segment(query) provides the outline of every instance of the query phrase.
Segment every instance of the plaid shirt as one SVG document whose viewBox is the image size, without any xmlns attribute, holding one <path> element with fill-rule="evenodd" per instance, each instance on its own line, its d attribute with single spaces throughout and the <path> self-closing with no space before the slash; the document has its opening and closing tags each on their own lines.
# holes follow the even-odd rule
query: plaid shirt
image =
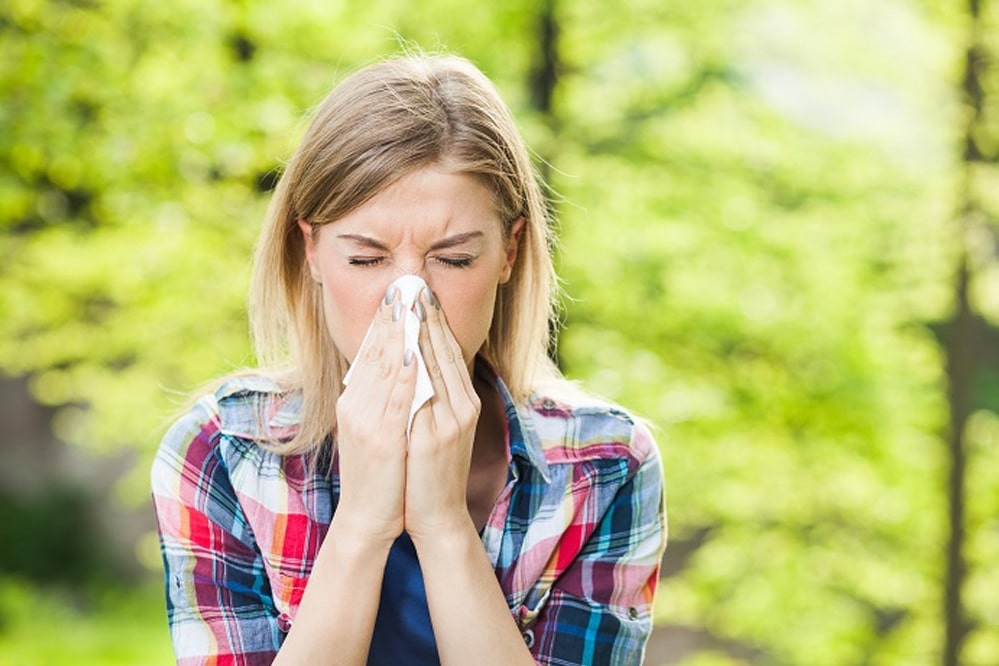
<svg viewBox="0 0 999 666">
<path fill-rule="evenodd" d="M 572 405 L 537 394 L 518 408 L 499 379 L 495 380 L 505 403 L 509 449 L 508 481 L 483 531 L 482 541 L 515 621 L 538 664 L 640 664 L 652 624 L 652 602 L 666 540 L 663 480 L 657 448 L 648 430 L 621 410 L 603 405 Z M 293 620 L 314 561 L 337 504 L 339 481 L 335 456 L 327 474 L 307 456 L 283 456 L 263 450 L 255 442 L 288 440 L 295 430 L 301 394 L 282 392 L 266 378 L 244 377 L 227 382 L 215 394 L 204 397 L 166 433 L 152 467 L 152 487 L 165 567 L 168 616 L 178 664 L 270 664 Z"/>
</svg>

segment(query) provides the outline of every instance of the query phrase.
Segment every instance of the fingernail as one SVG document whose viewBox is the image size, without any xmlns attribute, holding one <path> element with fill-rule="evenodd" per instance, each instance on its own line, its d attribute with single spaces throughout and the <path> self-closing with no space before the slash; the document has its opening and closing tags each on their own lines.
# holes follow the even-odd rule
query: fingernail
<svg viewBox="0 0 999 666">
<path fill-rule="evenodd" d="M 395 293 L 399 290 L 394 284 L 390 284 L 387 288 L 385 293 L 384 304 L 387 305 L 391 304 L 394 299 Z"/>
<path fill-rule="evenodd" d="M 439 309 L 439 303 L 432 291 L 428 287 L 424 287 L 424 291 L 426 292 L 428 302 L 436 309 Z"/>
<path fill-rule="evenodd" d="M 415 310 L 418 317 L 419 321 L 424 322 L 426 321 L 426 313 L 425 308 L 420 301 L 416 301 L 415 306 Z"/>
<path fill-rule="evenodd" d="M 404 366 L 408 366 L 412 363 L 414 356 L 413 350 L 407 349 L 404 355 Z"/>
<path fill-rule="evenodd" d="M 403 313 L 403 305 L 401 301 L 395 302 L 392 312 L 392 321 L 398 321 L 401 317 Z"/>
</svg>

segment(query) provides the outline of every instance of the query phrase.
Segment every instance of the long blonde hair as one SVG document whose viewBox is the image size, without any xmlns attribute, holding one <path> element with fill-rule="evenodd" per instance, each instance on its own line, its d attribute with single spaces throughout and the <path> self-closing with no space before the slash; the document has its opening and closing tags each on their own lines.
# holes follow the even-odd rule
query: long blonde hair
<svg viewBox="0 0 999 666">
<path fill-rule="evenodd" d="M 515 400 L 526 399 L 536 382 L 558 381 L 558 372 L 548 355 L 558 288 L 550 252 L 551 232 L 540 186 L 523 141 L 508 110 L 492 83 L 470 62 L 457 56 L 402 56 L 367 66 L 340 82 L 318 107 L 300 144 L 283 173 L 270 203 L 256 253 L 250 293 L 250 320 L 258 362 L 287 388 L 302 391 L 301 424 L 293 440 L 279 449 L 283 454 L 315 452 L 335 429 L 335 405 L 349 363 L 332 343 L 324 317 L 319 284 L 312 280 L 305 262 L 304 241 L 296 221 L 301 218 L 315 225 L 333 223 L 417 168 L 435 165 L 476 176 L 491 188 L 507 239 L 516 219 L 526 220 L 510 281 L 499 287 L 491 327 L 482 351 L 506 382 Z"/>
</svg>

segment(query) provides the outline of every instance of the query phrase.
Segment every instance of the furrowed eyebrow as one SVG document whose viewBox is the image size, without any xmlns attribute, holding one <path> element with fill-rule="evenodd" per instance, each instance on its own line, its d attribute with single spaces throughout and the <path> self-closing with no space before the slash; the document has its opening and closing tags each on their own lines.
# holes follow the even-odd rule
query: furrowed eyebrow
<svg viewBox="0 0 999 666">
<path fill-rule="evenodd" d="M 459 234 L 445 238 L 431 245 L 430 250 L 435 251 L 452 248 L 463 244 L 471 240 L 484 236 L 483 231 L 473 231 Z M 362 246 L 382 251 L 388 251 L 388 247 L 381 242 L 373 238 L 362 235 L 346 233 L 337 235 L 338 238 L 354 242 Z"/>
<path fill-rule="evenodd" d="M 441 240 L 435 243 L 430 247 L 431 251 L 446 249 L 462 245 L 468 241 L 474 239 L 484 236 L 483 231 L 472 231 L 455 235 Z"/>
<path fill-rule="evenodd" d="M 388 251 L 388 247 L 376 239 L 361 235 L 353 234 L 340 234 L 336 237 L 346 240 L 352 241 L 360 245 L 370 248 L 386 252 Z"/>
</svg>

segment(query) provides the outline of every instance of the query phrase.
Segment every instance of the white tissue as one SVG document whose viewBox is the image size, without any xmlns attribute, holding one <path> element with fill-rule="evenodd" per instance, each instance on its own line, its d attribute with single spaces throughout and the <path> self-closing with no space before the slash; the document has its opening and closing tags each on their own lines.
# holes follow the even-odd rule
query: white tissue
<svg viewBox="0 0 999 666">
<path fill-rule="evenodd" d="M 407 438 L 410 431 L 415 413 L 435 394 L 418 344 L 420 321 L 414 310 L 414 306 L 419 298 L 420 291 L 427 286 L 422 278 L 409 274 L 399 278 L 391 284 L 399 289 L 401 302 L 404 309 L 405 351 L 411 351 L 417 364 L 417 374 L 415 392 L 407 426 Z M 358 352 L 359 358 L 369 340 L 374 323 L 371 323 Z M 349 382 L 356 364 L 352 363 L 342 382 L 346 386 Z"/>
</svg>

